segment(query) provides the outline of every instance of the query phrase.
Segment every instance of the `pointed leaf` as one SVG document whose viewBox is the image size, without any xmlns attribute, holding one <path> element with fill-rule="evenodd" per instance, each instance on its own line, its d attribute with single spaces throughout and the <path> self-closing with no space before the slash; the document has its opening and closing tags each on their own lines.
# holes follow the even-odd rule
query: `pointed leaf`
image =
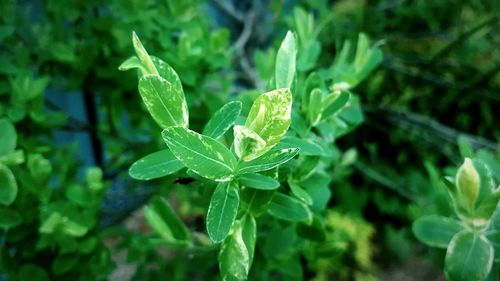
<svg viewBox="0 0 500 281">
<path fill-rule="evenodd" d="M 218 110 L 210 119 L 203 130 L 203 134 L 211 137 L 215 139 L 220 137 L 225 134 L 227 130 L 233 126 L 241 111 L 242 103 L 238 101 L 233 101 L 228 103 Z"/>
<path fill-rule="evenodd" d="M 445 261 L 445 271 L 449 281 L 481 281 L 485 279 L 491 270 L 494 256 L 494 251 L 492 246 L 486 238 L 477 234 L 466 232 L 461 232 L 452 239 L 447 251 Z"/>
<path fill-rule="evenodd" d="M 278 181 L 268 176 L 263 175 L 259 174 L 245 174 L 238 178 L 240 179 L 239 180 L 240 184 L 245 186 L 248 187 L 263 190 L 274 190 L 278 188 L 279 188 L 280 184 Z"/>
<path fill-rule="evenodd" d="M 138 160 L 132 164 L 129 170 L 129 175 L 133 178 L 139 180 L 149 180 L 158 178 L 172 174 L 178 171 L 184 167 L 184 166 L 168 149 L 164 149 L 150 154 Z"/>
<path fill-rule="evenodd" d="M 171 127 L 162 132 L 163 139 L 169 147 L 171 152 L 187 167 L 201 176 L 212 180 L 221 181 L 226 181 L 231 179 L 236 166 L 236 160 L 231 151 L 221 143 L 214 139 L 197 133 L 188 129 L 181 127 Z"/>
<path fill-rule="evenodd" d="M 321 90 L 317 88 L 316 88 L 311 91 L 309 101 L 308 111 L 310 124 L 314 126 L 321 120 L 323 109 L 323 94 Z"/>
<path fill-rule="evenodd" d="M 238 189 L 235 183 L 231 182 L 226 182 L 218 184 L 212 196 L 209 207 L 206 221 L 208 234 L 212 241 L 218 243 L 224 240 L 229 233 L 237 215 L 239 203 L 239 196 Z"/>
<path fill-rule="evenodd" d="M 243 126 L 237 125 L 233 127 L 234 143 L 235 152 L 238 157 L 244 161 L 249 161 L 254 159 L 260 156 L 262 151 L 266 150 L 266 142 L 256 133 L 252 130 Z"/>
<path fill-rule="evenodd" d="M 275 74 L 276 86 L 277 89 L 284 88 L 290 88 L 292 84 L 295 73 L 296 67 L 296 53 L 297 53 L 295 40 L 293 32 L 288 31 L 278 51 L 276 58 Z"/>
<path fill-rule="evenodd" d="M 447 248 L 449 243 L 455 235 L 463 229 L 463 227 L 460 222 L 452 219 L 440 216 L 434 215 L 429 216 L 425 216 L 420 218 L 415 221 L 412 228 L 413 232 L 417 239 L 426 244 L 430 246 L 442 248 Z"/>
<path fill-rule="evenodd" d="M 253 173 L 257 172 L 269 170 L 287 162 L 293 158 L 298 154 L 299 150 L 298 148 L 286 148 L 284 149 L 274 149 L 270 151 L 266 154 L 258 158 L 248 162 L 242 162 L 239 168 L 238 173 L 239 174 Z"/>
<path fill-rule="evenodd" d="M 176 87 L 171 83 L 160 76 L 148 74 L 139 79 L 139 92 L 150 114 L 160 127 L 165 128 L 173 126 L 179 126 L 188 127 L 188 111 L 186 101 L 183 92 Z"/>
<path fill-rule="evenodd" d="M 276 193 L 272 199 L 269 206 L 268 213 L 277 218 L 280 219 L 292 222 L 309 221 L 312 219 L 312 214 L 308 207 L 303 203 L 296 199 L 281 193 Z"/>
<path fill-rule="evenodd" d="M 346 106 L 348 102 L 350 99 L 350 93 L 346 91 L 343 91 L 337 94 L 335 93 L 329 94 L 331 95 L 326 98 L 325 105 L 326 109 L 325 107 L 323 114 L 324 118 L 325 119 L 337 113 Z"/>
</svg>

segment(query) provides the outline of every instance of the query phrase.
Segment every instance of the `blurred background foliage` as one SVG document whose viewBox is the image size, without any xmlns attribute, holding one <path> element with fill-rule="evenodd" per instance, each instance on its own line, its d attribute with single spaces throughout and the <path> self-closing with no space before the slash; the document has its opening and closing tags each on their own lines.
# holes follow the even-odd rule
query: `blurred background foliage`
<svg viewBox="0 0 500 281">
<path fill-rule="evenodd" d="M 200 129 L 209 116 L 230 97 L 241 99 L 248 110 L 254 95 L 265 88 L 274 68 L 275 53 L 281 37 L 289 29 L 296 31 L 300 42 L 298 68 L 303 71 L 330 67 L 348 41 L 356 43 L 359 33 L 365 33 L 383 52 L 382 64 L 355 88 L 364 116 L 362 125 L 336 142 L 340 154 L 329 186 L 333 195 L 325 223 L 328 234 L 337 243 L 328 249 L 335 259 L 317 258 L 318 251 L 307 250 L 286 254 L 297 258 L 282 260 L 275 247 L 259 253 L 275 264 L 254 263 L 255 280 L 272 277 L 289 280 L 290 276 L 302 276 L 307 280 L 397 280 L 393 268 L 405 270 L 417 280 L 441 279 L 432 265 L 425 265 L 426 276 L 415 272 L 423 257 L 442 264 L 443 251 L 427 249 L 415 242 L 410 230 L 411 221 L 423 214 L 434 213 L 449 215 L 451 208 L 440 178 L 454 174 L 463 157 L 474 156 L 484 160 L 500 182 L 499 126 L 500 102 L 500 41 L 499 26 L 500 2 L 493 0 L 372 0 L 312 1 L 149 0 L 71 1 L 35 0 L 30 1 L 0 0 L 0 115 L 3 135 L 15 125 L 14 146 L 0 151 L 1 168 L 14 176 L 18 199 L 8 208 L 2 207 L 1 258 L 0 281 L 15 271 L 20 280 L 46 280 L 55 274 L 64 280 L 107 280 L 118 264 L 120 276 L 131 265 L 135 280 L 163 280 L 166 271 L 173 280 L 217 280 L 217 267 L 209 252 L 177 253 L 162 250 L 150 239 L 151 233 L 133 212 L 147 202 L 152 194 L 167 195 L 186 223 L 196 232 L 204 232 L 203 215 L 209 196 L 183 188 L 184 180 L 173 176 L 163 180 L 139 183 L 128 178 L 127 169 L 135 159 L 164 147 L 153 121 L 147 115 L 137 92 L 135 74 L 118 72 L 117 67 L 131 52 L 130 36 L 132 29 L 139 33 L 148 51 L 169 63 L 181 78 L 191 114 L 193 129 Z M 296 237 L 286 228 L 263 230 L 286 251 Z M 370 69 L 346 69 L 331 76 L 349 79 L 349 72 L 368 73 Z M 270 275 L 261 274 L 258 268 L 266 268 Z M 49 277 L 41 268 L 50 268 Z"/>
</svg>

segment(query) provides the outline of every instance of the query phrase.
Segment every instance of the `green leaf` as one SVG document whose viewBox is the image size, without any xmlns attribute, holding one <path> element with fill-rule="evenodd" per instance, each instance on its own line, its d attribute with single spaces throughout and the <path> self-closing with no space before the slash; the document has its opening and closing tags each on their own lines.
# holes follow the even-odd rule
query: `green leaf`
<svg viewBox="0 0 500 281">
<path fill-rule="evenodd" d="M 445 271 L 449 281 L 482 281 L 487 277 L 492 267 L 494 251 L 492 246 L 486 238 L 477 234 L 466 232 L 461 232 L 452 239 L 447 251 L 445 261 Z"/>
<path fill-rule="evenodd" d="M 65 255 L 59 254 L 54 260 L 52 264 L 52 270 L 56 275 L 60 275 L 68 272 L 76 266 L 77 266 L 79 259 L 77 255 Z"/>
<path fill-rule="evenodd" d="M 221 274 L 224 281 L 236 281 L 236 280 L 240 281 L 246 280 L 249 270 L 250 264 L 250 260 L 247 248 L 245 244 L 244 238 L 242 233 L 243 229 L 241 222 L 237 222 L 231 235 L 224 241 L 218 257 Z"/>
<path fill-rule="evenodd" d="M 292 182 L 289 182 L 289 185 L 292 192 L 296 197 L 308 205 L 312 205 L 313 204 L 313 200 L 311 196 L 302 188 L 297 184 Z"/>
<path fill-rule="evenodd" d="M 0 208 L 0 227 L 7 228 L 11 228 L 16 226 L 22 223 L 23 219 L 21 215 L 16 211 L 5 208 Z"/>
<path fill-rule="evenodd" d="M 181 127 L 173 127 L 165 129 L 162 133 L 163 139 L 169 147 L 171 152 L 187 167 L 201 176 L 212 180 L 221 181 L 227 181 L 232 178 L 237 162 L 231 151 L 221 143 L 214 139 L 197 133 L 188 129 Z"/>
<path fill-rule="evenodd" d="M 140 70 L 141 74 L 142 75 L 148 72 L 147 71 L 147 70 L 137 56 L 132 56 L 122 63 L 118 68 L 121 71 L 126 71 L 132 69 L 138 68 Z"/>
<path fill-rule="evenodd" d="M 248 162 L 242 162 L 239 167 L 238 174 L 254 173 L 257 172 L 269 170 L 287 162 L 293 158 L 298 154 L 299 150 L 298 148 L 286 148 L 284 149 L 274 149 L 270 151 L 266 154 L 258 158 Z"/>
<path fill-rule="evenodd" d="M 313 219 L 312 223 L 306 223 L 302 222 L 297 225 L 297 234 L 302 237 L 306 239 L 319 242 L 323 242 L 325 241 L 327 237 L 326 236 L 325 227 L 321 220 L 319 216 L 315 215 Z"/>
<path fill-rule="evenodd" d="M 309 101 L 308 111 L 310 124 L 314 126 L 319 123 L 321 119 L 323 110 L 323 94 L 321 90 L 317 88 L 316 88 L 311 91 Z"/>
<path fill-rule="evenodd" d="M 413 232 L 417 239 L 426 244 L 430 246 L 442 248 L 447 248 L 450 242 L 455 235 L 463 229 L 463 227 L 460 222 L 452 219 L 436 215 L 431 215 L 422 217 L 421 217 L 414 222 L 412 228 Z"/>
<path fill-rule="evenodd" d="M 150 154 L 138 160 L 132 164 L 129 170 L 129 175 L 133 178 L 139 180 L 149 180 L 158 178 L 166 176 L 174 173 L 178 171 L 184 167 L 183 165 L 168 149 L 164 149 Z"/>
<path fill-rule="evenodd" d="M 245 174 L 241 176 L 240 175 L 239 180 L 240 184 L 245 186 L 248 187 L 263 190 L 274 190 L 278 188 L 279 188 L 280 184 L 279 182 L 271 177 L 259 174 Z"/>
<path fill-rule="evenodd" d="M 247 214 L 242 221 L 242 237 L 248 252 L 249 260 L 249 267 L 250 267 L 253 261 L 254 254 L 256 241 L 257 238 L 256 233 L 256 222 L 255 218 L 251 215 Z"/>
<path fill-rule="evenodd" d="M 290 90 L 286 88 L 287 89 L 280 89 L 265 93 L 261 95 L 254 101 L 245 124 L 245 126 L 259 135 L 266 143 L 265 149 L 263 149 L 252 158 L 256 158 L 267 152 L 279 142 L 285 134 L 290 126 L 291 120 L 292 96 Z"/>
<path fill-rule="evenodd" d="M 149 55 L 138 37 L 134 31 L 132 34 L 132 39 L 134 48 L 137 55 L 147 72 L 144 74 L 148 73 L 147 74 L 159 75 L 158 71 L 155 66 Z"/>
<path fill-rule="evenodd" d="M 296 44 L 295 40 L 294 35 L 291 31 L 288 31 L 277 53 L 276 60 L 275 73 L 276 87 L 277 89 L 286 88 L 290 88 L 292 84 L 295 73 L 296 67 Z"/>
<path fill-rule="evenodd" d="M 14 176 L 11 170 L 6 166 L 0 163 L 0 204 L 8 206 L 14 202 L 17 196 L 18 191 L 18 187 Z"/>
<path fill-rule="evenodd" d="M 303 203 L 296 199 L 281 193 L 276 193 L 273 197 L 269 205 L 268 213 L 277 218 L 280 219 L 292 222 L 309 221 L 312 219 L 312 214 L 308 207 Z"/>
<path fill-rule="evenodd" d="M 350 99 L 350 93 L 346 91 L 342 91 L 337 93 L 333 93 L 328 96 L 325 101 L 325 108 L 323 113 L 324 119 L 325 119 L 337 113 L 346 106 L 348 102 Z"/>
<path fill-rule="evenodd" d="M 50 280 L 48 275 L 43 268 L 33 264 L 25 264 L 20 268 L 19 273 L 19 280 L 22 281 L 48 281 Z"/>
<path fill-rule="evenodd" d="M 217 139 L 226 133 L 227 130 L 233 126 L 241 111 L 242 103 L 238 101 L 233 101 L 228 103 L 221 108 L 215 112 L 206 125 L 203 130 L 203 134 L 213 138 Z"/>
<path fill-rule="evenodd" d="M 11 153 L 15 150 L 17 141 L 17 134 L 15 128 L 12 124 L 8 119 L 4 118 L 0 119 L 0 144 L 1 142 L 0 149 L 0 157 L 4 156 Z"/>
<path fill-rule="evenodd" d="M 331 156 L 331 152 L 324 149 L 318 141 L 311 139 L 305 139 L 289 136 L 285 136 L 278 146 L 283 147 L 296 147 L 300 149 L 300 154 L 308 156 Z"/>
<path fill-rule="evenodd" d="M 487 232 L 487 237 L 490 242 L 494 248 L 495 252 L 495 261 L 498 262 L 500 261 L 500 228 L 498 228 Z"/>
<path fill-rule="evenodd" d="M 229 233 L 234 222 L 238 211 L 239 201 L 240 199 L 237 185 L 233 182 L 225 182 L 219 184 L 216 188 L 211 198 L 206 221 L 208 234 L 212 241 L 218 243 L 224 240 Z"/>
<path fill-rule="evenodd" d="M 182 221 L 177 215 L 164 198 L 157 196 L 151 200 L 149 205 L 144 208 L 144 215 L 149 225 L 164 239 L 169 242 L 177 242 L 190 243 L 191 235 L 188 229 Z"/>
<path fill-rule="evenodd" d="M 253 189 L 254 188 L 244 188 L 241 193 L 241 197 L 242 209 L 256 217 L 260 216 L 262 214 L 267 211 L 268 206 L 275 192 L 274 191 Z"/>
<path fill-rule="evenodd" d="M 160 76 L 147 74 L 140 78 L 139 83 L 139 92 L 150 114 L 160 127 L 165 128 L 176 126 L 188 127 L 188 116 L 188 110 L 183 91 L 170 82 Z"/>
<path fill-rule="evenodd" d="M 266 150 L 266 142 L 256 133 L 252 130 L 243 126 L 237 125 L 233 127 L 234 142 L 235 152 L 237 156 L 241 159 L 245 161 L 249 161 L 256 158 L 260 156 L 262 151 Z"/>
</svg>

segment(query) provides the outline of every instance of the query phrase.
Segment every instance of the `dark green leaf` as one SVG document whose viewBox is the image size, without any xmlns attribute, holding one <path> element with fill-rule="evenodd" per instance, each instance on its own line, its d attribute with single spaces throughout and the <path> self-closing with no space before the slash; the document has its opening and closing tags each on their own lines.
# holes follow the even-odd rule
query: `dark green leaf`
<svg viewBox="0 0 500 281">
<path fill-rule="evenodd" d="M 242 103 L 238 101 L 233 101 L 228 103 L 214 113 L 208 122 L 203 130 L 203 134 L 213 138 L 217 139 L 223 135 L 227 130 L 233 126 L 241 111 Z"/>
<path fill-rule="evenodd" d="M 275 192 L 273 191 L 259 190 L 251 188 L 244 188 L 241 195 L 242 201 L 243 209 L 250 213 L 254 216 L 257 217 L 266 211 L 269 204 Z"/>
<path fill-rule="evenodd" d="M 19 277 L 20 281 L 50 281 L 48 275 L 43 268 L 33 264 L 25 264 L 20 268 L 19 273 Z"/>
<path fill-rule="evenodd" d="M 258 158 L 251 161 L 241 163 L 239 168 L 238 173 L 239 174 L 253 173 L 272 169 L 273 168 L 285 163 L 290 160 L 298 154 L 299 150 L 298 148 L 288 148 L 284 149 L 274 149 L 270 151 L 264 155 Z"/>
<path fill-rule="evenodd" d="M 268 176 L 266 176 L 259 174 L 245 174 L 241 176 L 240 175 L 239 180 L 240 184 L 245 186 L 247 187 L 264 190 L 272 190 L 277 189 L 280 185 L 280 183 L 276 180 Z"/>
<path fill-rule="evenodd" d="M 293 222 L 307 221 L 312 219 L 312 214 L 308 207 L 303 203 L 296 199 L 281 193 L 276 193 L 273 197 L 269 205 L 268 213 L 273 216 L 280 219 Z"/>
<path fill-rule="evenodd" d="M 16 211 L 5 208 L 0 208 L 0 227 L 9 228 L 15 227 L 16 226 L 22 223 L 23 219 L 21 215 Z"/>
<path fill-rule="evenodd" d="M 214 139 L 197 133 L 188 129 L 181 127 L 171 127 L 162 132 L 163 139 L 169 147 L 171 152 L 187 167 L 203 177 L 218 181 L 226 181 L 232 178 L 236 165 L 236 159 L 231 151 L 221 143 Z"/>
<path fill-rule="evenodd" d="M 206 221 L 208 234 L 212 241 L 218 243 L 224 240 L 229 233 L 237 215 L 240 197 L 239 197 L 238 186 L 233 182 L 225 182 L 219 184 L 216 188 L 212 196 L 209 207 Z"/>
<path fill-rule="evenodd" d="M 442 248 L 447 248 L 450 242 L 455 235 L 463 229 L 463 227 L 460 222 L 452 219 L 440 216 L 434 215 L 429 216 L 425 216 L 418 219 L 414 223 L 412 229 L 415 236 L 422 242 L 430 246 Z"/>
<path fill-rule="evenodd" d="M 172 174 L 178 171 L 184 167 L 181 161 L 178 160 L 168 149 L 164 149 L 153 153 L 146 156 L 138 160 L 132 164 L 129 170 L 129 175 L 133 178 L 139 180 L 149 180 L 158 178 Z"/>
<path fill-rule="evenodd" d="M 0 157 L 4 156 L 12 152 L 13 152 L 16 147 L 17 139 L 17 134 L 15 128 L 12 124 L 8 119 L 3 118 L 1 119 L 0 120 L 0 133 L 1 131 L 0 138 Z"/>
<path fill-rule="evenodd" d="M 329 95 L 326 99 L 325 104 L 326 107 L 323 113 L 323 115 L 325 119 L 335 114 L 341 110 L 346 105 L 350 98 L 350 93 L 346 91 L 343 91 L 337 94 L 333 93 Z"/>
</svg>

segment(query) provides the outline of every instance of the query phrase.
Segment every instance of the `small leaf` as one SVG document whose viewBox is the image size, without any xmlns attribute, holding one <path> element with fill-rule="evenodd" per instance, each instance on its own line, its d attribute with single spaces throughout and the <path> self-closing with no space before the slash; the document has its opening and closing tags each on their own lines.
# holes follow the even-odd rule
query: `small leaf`
<svg viewBox="0 0 500 281">
<path fill-rule="evenodd" d="M 245 186 L 248 187 L 263 190 L 274 190 L 278 188 L 279 188 L 280 184 L 278 181 L 268 176 L 263 175 L 259 174 L 245 174 L 238 178 L 240 179 L 239 180 L 240 184 Z"/>
<path fill-rule="evenodd" d="M 243 229 L 241 222 L 236 222 L 233 233 L 224 241 L 218 257 L 221 274 L 224 281 L 242 281 L 247 279 L 248 271 L 249 273 L 250 261 L 248 251 L 245 244 L 244 238 L 242 233 Z"/>
<path fill-rule="evenodd" d="M 208 234 L 212 241 L 218 243 L 224 240 L 229 233 L 234 222 L 238 211 L 239 201 L 240 200 L 239 195 L 238 188 L 234 182 L 225 182 L 219 184 L 216 188 L 212 196 L 209 207 L 206 221 Z"/>
<path fill-rule="evenodd" d="M 293 32 L 288 31 L 277 53 L 276 60 L 275 73 L 276 87 L 277 89 L 284 88 L 290 88 L 292 84 L 296 69 L 296 53 L 297 53 L 295 40 Z"/>
<path fill-rule="evenodd" d="M 281 193 L 276 193 L 273 197 L 269 205 L 268 213 L 279 219 L 280 219 L 292 222 L 309 221 L 312 219 L 312 214 L 308 207 L 303 203 L 294 198 Z"/>
<path fill-rule="evenodd" d="M 285 148 L 283 149 L 274 149 L 270 151 L 266 154 L 258 158 L 248 162 L 242 162 L 239 167 L 238 174 L 254 173 L 257 172 L 269 170 L 287 162 L 293 158 L 298 154 L 299 150 L 298 148 Z"/>
<path fill-rule="evenodd" d="M 317 88 L 316 88 L 311 91 L 309 101 L 308 111 L 310 124 L 314 126 L 319 123 L 321 119 L 323 110 L 323 94 L 321 90 Z"/>
<path fill-rule="evenodd" d="M 448 218 L 436 215 L 431 215 L 429 216 L 425 216 L 418 219 L 414 222 L 412 228 L 413 232 L 417 239 L 426 244 L 430 246 L 442 248 L 447 248 L 450 242 L 455 235 L 462 230 L 463 230 L 463 226 L 458 221 Z"/>
<path fill-rule="evenodd" d="M 242 103 L 238 101 L 233 101 L 228 103 L 218 110 L 214 114 L 210 119 L 203 130 L 203 134 L 216 139 L 224 135 L 227 130 L 233 126 L 241 111 Z"/>
<path fill-rule="evenodd" d="M 289 182 L 289 185 L 292 192 L 296 197 L 308 205 L 312 205 L 313 204 L 313 200 L 311 196 L 301 187 L 299 185 L 292 182 Z"/>
<path fill-rule="evenodd" d="M 283 147 L 296 147 L 300 149 L 300 154 L 308 156 L 331 156 L 331 152 L 324 149 L 318 141 L 311 139 L 307 139 L 287 136 L 285 136 L 278 146 Z"/>
<path fill-rule="evenodd" d="M 11 153 L 15 150 L 17 141 L 17 134 L 15 128 L 12 124 L 8 119 L 4 118 L 0 119 L 0 133 L 1 131 L 0 138 L 0 157 L 4 156 Z"/>
<path fill-rule="evenodd" d="M 181 242 L 190 243 L 191 237 L 190 232 L 182 221 L 172 209 L 166 200 L 161 197 L 157 196 L 152 199 L 150 204 L 144 208 L 144 215 L 149 225 L 164 239 L 169 242 Z"/>
<path fill-rule="evenodd" d="M 77 255 L 63 255 L 59 254 L 54 260 L 52 264 L 52 271 L 57 275 L 61 275 L 68 272 L 76 266 L 77 266 L 79 260 Z"/>
<path fill-rule="evenodd" d="M 14 176 L 11 170 L 6 166 L 0 163 L 0 204 L 8 206 L 13 203 L 17 196 L 18 191 L 18 187 Z"/>
<path fill-rule="evenodd" d="M 274 191 L 253 189 L 254 188 L 244 188 L 241 193 L 241 197 L 242 209 L 256 217 L 260 216 L 262 214 L 267 211 L 268 206 L 275 192 Z"/>
<path fill-rule="evenodd" d="M 158 178 L 166 176 L 174 173 L 178 171 L 184 167 L 183 165 L 168 149 L 164 149 L 150 154 L 138 160 L 132 164 L 129 170 L 129 175 L 133 178 L 139 180 L 149 180 Z"/>
<path fill-rule="evenodd" d="M 11 228 L 16 226 L 22 223 L 23 219 L 21 215 L 16 211 L 5 208 L 0 208 L 0 227 L 7 228 Z"/>
<path fill-rule="evenodd" d="M 494 251 L 492 246 L 485 237 L 469 232 L 461 232 L 452 239 L 447 251 L 445 261 L 445 271 L 449 281 L 482 281 L 487 277 L 492 267 Z"/>
<path fill-rule="evenodd" d="M 236 166 L 236 160 L 232 152 L 221 143 L 214 139 L 197 133 L 188 129 L 181 127 L 171 127 L 162 132 L 163 139 L 169 147 L 171 152 L 187 167 L 203 177 L 218 181 L 227 181 L 231 179 Z"/>
<path fill-rule="evenodd" d="M 147 73 L 147 71 L 144 66 L 141 62 L 137 56 L 132 56 L 122 63 L 118 68 L 121 71 L 126 71 L 132 69 L 138 68 L 141 72 L 141 75 Z"/>
<path fill-rule="evenodd" d="M 266 150 L 266 142 L 256 133 L 252 130 L 243 126 L 237 125 L 233 127 L 234 142 L 235 152 L 238 157 L 244 161 L 249 161 L 254 159 L 260 156 L 262 151 Z"/>
<path fill-rule="evenodd" d="M 138 37 L 135 32 L 133 32 L 132 37 L 133 45 L 136 53 L 139 59 L 144 66 L 147 72 L 147 74 L 159 75 L 158 71 L 155 66 L 149 55 Z"/>
<path fill-rule="evenodd" d="M 250 129 L 256 133 L 265 141 L 266 145 L 265 149 L 256 154 L 255 158 L 261 156 L 275 146 L 282 138 L 288 130 L 291 123 L 292 96 L 290 91 L 288 88 L 284 88 L 265 93 L 259 96 L 254 102 L 252 106 L 247 119 L 245 123 L 245 127 Z"/>
<path fill-rule="evenodd" d="M 176 126 L 188 127 L 188 110 L 183 91 L 170 82 L 160 76 L 148 74 L 139 79 L 139 92 L 150 114 L 160 127 L 165 128 Z"/>
<path fill-rule="evenodd" d="M 337 113 L 346 106 L 346 105 L 350 99 L 350 93 L 346 91 L 340 91 L 342 92 L 333 93 L 328 96 L 327 97 L 325 101 L 325 108 L 323 112 L 324 119 L 325 119 Z"/>
</svg>

